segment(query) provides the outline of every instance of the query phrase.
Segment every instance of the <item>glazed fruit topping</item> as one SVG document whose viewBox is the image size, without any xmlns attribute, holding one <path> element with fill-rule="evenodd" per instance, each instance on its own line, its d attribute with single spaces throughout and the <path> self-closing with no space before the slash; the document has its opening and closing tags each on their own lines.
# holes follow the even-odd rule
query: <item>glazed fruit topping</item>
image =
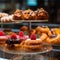
<svg viewBox="0 0 60 60">
<path fill-rule="evenodd" d="M 54 35 L 50 36 L 50 38 L 55 38 L 57 35 L 52 34 Z"/>
<path fill-rule="evenodd" d="M 0 31 L 0 36 L 4 36 L 6 34 L 2 31 Z"/>
<path fill-rule="evenodd" d="M 34 34 L 33 33 L 30 37 L 31 40 L 36 40 L 36 35 Z"/>
<path fill-rule="evenodd" d="M 17 39 L 17 36 L 14 32 L 11 36 L 11 39 Z"/>
<path fill-rule="evenodd" d="M 21 31 L 18 33 L 20 34 L 18 35 L 23 37 L 24 35 L 23 31 Z"/>
</svg>

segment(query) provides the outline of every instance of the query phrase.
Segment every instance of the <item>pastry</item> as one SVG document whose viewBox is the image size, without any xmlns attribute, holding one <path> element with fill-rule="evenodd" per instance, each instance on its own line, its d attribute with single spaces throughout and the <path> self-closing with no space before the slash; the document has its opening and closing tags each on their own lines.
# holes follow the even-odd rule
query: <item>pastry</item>
<svg viewBox="0 0 60 60">
<path fill-rule="evenodd" d="M 23 19 L 26 20 L 31 20 L 30 12 L 31 12 L 33 11 L 29 9 L 24 11 L 23 12 Z"/>
<path fill-rule="evenodd" d="M 60 28 L 53 28 L 53 29 L 55 33 L 56 34 L 60 34 Z"/>
<path fill-rule="evenodd" d="M 14 22 L 13 17 L 13 15 L 8 15 L 10 16 L 6 16 L 2 17 L 0 22 Z"/>
<path fill-rule="evenodd" d="M 16 20 L 23 20 L 22 12 L 23 11 L 18 9 L 14 12 L 13 17 L 13 19 Z"/>
<path fill-rule="evenodd" d="M 31 11 L 30 14 L 31 17 L 29 18 L 32 20 L 37 20 L 37 13 L 35 11 Z"/>
<path fill-rule="evenodd" d="M 52 35 L 51 30 L 47 27 L 41 27 L 39 26 L 37 27 L 41 33 L 45 33 L 49 36 L 51 36 Z"/>
<path fill-rule="evenodd" d="M 48 44 L 60 44 L 60 34 L 56 34 L 58 35 L 52 35 L 52 36 L 47 38 L 46 41 Z"/>
<path fill-rule="evenodd" d="M 3 31 L 0 31 L 0 44 L 5 44 L 5 43 L 8 38 Z"/>
<path fill-rule="evenodd" d="M 48 35 L 44 33 L 42 33 L 40 37 L 40 39 L 44 42 L 48 37 Z"/>
<path fill-rule="evenodd" d="M 41 34 L 40 27 L 41 26 L 39 26 L 35 28 L 36 32 L 36 34 L 40 35 Z"/>
<path fill-rule="evenodd" d="M 46 39 L 48 36 L 46 33 L 40 31 L 40 27 L 39 25 L 36 29 L 36 34 L 38 35 L 38 39 L 39 37 L 42 41 Z"/>
<path fill-rule="evenodd" d="M 32 52 L 41 50 L 42 48 L 42 41 L 40 39 L 36 39 L 36 35 L 34 34 L 33 34 L 29 37 L 32 39 L 27 39 L 24 43 L 23 48 L 24 46 L 24 51 Z"/>
<path fill-rule="evenodd" d="M 48 19 L 49 15 L 48 17 L 48 12 L 47 12 L 42 8 L 41 8 L 37 10 L 37 19 L 40 20 L 44 20 Z"/>
<path fill-rule="evenodd" d="M 3 16 L 8 16 L 8 14 L 6 13 L 1 13 L 0 11 L 0 18 L 5 17 Z"/>
<path fill-rule="evenodd" d="M 6 42 L 7 46 L 12 47 L 10 48 L 14 48 L 20 46 L 21 40 L 20 40 L 18 35 L 14 33 L 13 33 L 7 37 L 9 38 Z"/>
</svg>

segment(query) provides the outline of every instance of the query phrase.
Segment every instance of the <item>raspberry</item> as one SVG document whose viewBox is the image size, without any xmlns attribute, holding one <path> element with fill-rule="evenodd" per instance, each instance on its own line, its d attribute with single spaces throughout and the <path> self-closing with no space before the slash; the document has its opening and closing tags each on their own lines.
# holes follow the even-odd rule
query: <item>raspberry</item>
<svg viewBox="0 0 60 60">
<path fill-rule="evenodd" d="M 33 34 L 30 36 L 31 40 L 36 40 L 36 36 L 37 35 Z"/>
<path fill-rule="evenodd" d="M 24 35 L 23 31 L 21 31 L 18 33 L 20 34 L 18 35 L 23 37 Z"/>
<path fill-rule="evenodd" d="M 17 37 L 15 33 L 14 32 L 11 36 L 11 39 L 17 39 Z"/>
<path fill-rule="evenodd" d="M 6 34 L 2 31 L 0 31 L 0 36 L 4 36 Z"/>
</svg>

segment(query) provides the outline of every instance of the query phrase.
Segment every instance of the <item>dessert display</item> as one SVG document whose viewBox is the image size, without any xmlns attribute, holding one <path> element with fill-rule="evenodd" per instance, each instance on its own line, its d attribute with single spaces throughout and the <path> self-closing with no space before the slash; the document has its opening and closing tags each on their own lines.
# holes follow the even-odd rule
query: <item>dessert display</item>
<svg viewBox="0 0 60 60">
<path fill-rule="evenodd" d="M 55 28 L 50 28 L 46 26 L 37 26 L 37 27 L 33 29 L 33 28 L 29 31 L 27 26 L 23 26 L 19 29 L 21 30 L 17 33 L 12 32 L 11 29 L 4 29 L 4 33 L 3 31 L 0 31 L 0 43 L 6 44 L 6 47 L 9 48 L 14 49 L 18 49 L 18 50 L 22 48 L 23 50 L 27 52 L 27 51 L 30 52 L 30 51 L 32 52 L 35 51 L 33 52 L 40 51 L 42 49 L 44 44 L 46 43 L 47 45 L 51 45 L 60 44 L 60 35 L 59 31 L 58 33 L 57 35 L 56 30 Z M 6 36 L 6 31 L 8 31 L 8 33 Z M 11 34 L 10 32 L 11 30 Z M 58 31 L 60 30 L 57 30 Z"/>
<path fill-rule="evenodd" d="M 46 26 L 37 26 L 37 27 L 33 29 L 32 27 L 30 31 L 29 28 L 30 27 L 24 26 L 23 26 L 19 28 L 21 29 L 17 30 L 20 32 L 12 32 L 14 31 L 10 28 L 6 28 L 2 31 L 0 31 L 0 44 L 2 44 L 2 46 L 0 46 L 2 51 L 13 54 L 19 54 L 23 55 L 24 54 L 28 54 L 33 53 L 31 54 L 36 53 L 38 54 L 39 53 L 44 53 L 48 52 L 49 48 L 51 51 L 52 48 L 47 45 L 49 44 L 53 45 L 51 44 L 60 44 L 60 34 L 59 30 L 53 29 Z M 35 21 L 39 20 L 38 21 L 40 20 L 45 21 L 43 20 L 48 20 L 49 16 L 47 10 L 46 12 L 43 8 L 39 8 L 41 9 L 36 9 L 38 10 L 34 11 L 30 9 L 24 10 L 25 11 L 18 9 L 14 12 L 12 12 L 14 13 L 10 15 L 8 14 L 0 14 L 1 15 L 0 18 L 1 18 L 0 22 L 3 23 L 8 23 L 8 25 L 11 21 L 11 23 L 15 23 L 16 21 L 16 23 L 20 22 L 18 23 L 26 21 L 26 23 L 29 19 L 29 21 L 33 21 L 31 20 Z M 43 44 L 46 43 L 46 45 Z M 5 49 L 5 50 L 2 49 L 6 48 Z M 30 23 L 32 22 L 28 22 Z M 32 56 L 34 56 L 33 54 Z"/>
<path fill-rule="evenodd" d="M 13 33 L 7 37 L 9 38 L 6 42 L 6 45 L 5 46 L 2 46 L 0 47 L 2 51 L 6 53 L 9 53 L 9 54 L 16 54 L 17 55 L 17 54 L 21 54 L 22 55 L 22 58 L 23 60 L 25 59 L 26 60 L 27 58 L 29 58 L 28 60 L 30 59 L 32 59 L 32 60 L 35 59 L 35 56 L 37 56 L 38 54 L 43 54 L 44 53 L 50 52 L 52 50 L 52 47 L 47 45 L 43 45 L 43 41 L 39 38 L 36 37 L 36 33 L 33 34 L 31 34 L 29 38 L 26 38 L 27 39 L 23 38 L 24 37 L 24 33 L 22 31 L 19 31 L 19 34 Z M 22 37 L 22 40 L 21 37 Z M 20 55 L 19 56 L 20 57 Z M 27 55 L 25 56 L 25 55 Z M 25 40 L 24 39 L 25 39 Z M 24 41 L 23 40 L 24 40 Z M 30 58 L 29 57 L 30 57 Z M 32 57 L 32 58 L 31 57 Z M 37 57 L 36 57 L 37 58 Z M 19 59 L 19 58 L 18 58 Z M 14 60 L 15 60 L 15 59 Z M 20 60 L 21 60 L 21 59 Z"/>
<path fill-rule="evenodd" d="M 40 39 L 36 39 L 36 35 L 34 34 L 33 33 L 30 37 L 30 39 L 28 39 L 24 42 L 24 46 L 23 47 L 25 48 L 22 48 L 26 51 L 30 51 L 28 52 L 35 51 L 40 51 L 38 50 L 42 49 L 42 41 Z"/>
<path fill-rule="evenodd" d="M 22 11 L 23 10 L 16 10 L 14 14 L 14 17 L 12 17 L 16 19 L 14 20 L 44 20 L 48 19 L 49 15 L 48 17 L 48 12 L 47 12 L 42 8 L 39 9 L 35 11 L 34 11 L 30 9 Z"/>
<path fill-rule="evenodd" d="M 48 13 L 49 12 L 46 12 L 43 8 L 39 8 L 41 9 L 36 9 L 38 10 L 34 11 L 30 9 L 24 10 L 25 11 L 18 9 L 13 13 L 14 14 L 9 15 L 5 13 L 0 13 L 0 18 L 1 18 L 0 22 L 6 23 L 7 22 L 14 22 L 18 20 L 18 21 L 21 20 L 48 20 L 48 16 L 49 18 Z"/>
<path fill-rule="evenodd" d="M 60 42 L 60 34 L 56 34 L 55 29 L 47 27 L 43 27 L 39 26 L 34 29 L 32 29 L 29 31 L 28 32 L 28 27 L 26 26 L 22 26 L 20 29 L 20 31 L 18 35 L 20 40 L 25 41 L 25 40 L 30 39 L 30 35 L 36 34 L 36 38 L 39 39 L 44 42 L 50 44 L 59 44 Z"/>
<path fill-rule="evenodd" d="M 0 31 L 0 44 L 5 44 L 5 43 L 8 38 L 3 31 Z"/>
</svg>

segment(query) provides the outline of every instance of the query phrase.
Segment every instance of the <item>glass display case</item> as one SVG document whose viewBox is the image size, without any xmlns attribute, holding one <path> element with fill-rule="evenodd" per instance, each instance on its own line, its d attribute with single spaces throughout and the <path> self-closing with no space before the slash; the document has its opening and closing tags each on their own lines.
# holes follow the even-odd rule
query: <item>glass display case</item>
<svg viewBox="0 0 60 60">
<path fill-rule="evenodd" d="M 56 24 L 59 23 L 60 23 L 60 7 L 59 9 L 60 2 L 59 4 L 60 1 L 56 0 L 50 0 L 52 1 L 46 0 L 32 0 L 32 4 L 31 6 L 31 1 L 29 0 L 18 0 L 20 1 L 16 0 L 0 0 L 0 12 L 11 14 L 13 13 L 14 15 L 14 11 L 17 9 L 22 9 L 20 10 L 25 11 L 27 8 L 29 11 L 29 8 L 32 9 L 33 13 L 39 10 L 38 8 L 43 7 L 47 12 L 48 10 L 49 15 L 49 19 L 47 20 L 37 20 L 39 19 L 33 20 L 27 20 L 29 19 L 25 20 L 19 20 L 21 19 L 17 20 L 17 19 L 12 21 L 12 23 L 9 19 L 9 18 L 5 20 L 7 21 L 6 23 L 4 18 L 2 23 L 0 19 L 0 31 L 6 31 L 6 36 L 7 35 L 9 34 L 9 36 L 12 32 L 17 34 L 17 36 L 19 32 L 21 27 L 26 26 L 28 27 L 29 36 L 30 38 L 30 30 L 34 30 L 35 28 L 40 26 L 41 27 L 45 28 L 46 27 L 50 28 L 48 29 L 47 30 L 51 29 L 50 30 L 50 31 L 54 29 L 55 28 L 59 29 L 56 33 L 58 33 L 60 36 L 60 31 L 59 33 L 60 30 L 60 24 Z M 60 43 L 58 44 L 50 44 L 44 43 L 42 49 L 37 52 L 28 52 L 24 51 L 24 49 L 23 48 L 18 50 L 12 49 L 12 50 L 7 48 L 6 44 L 4 44 L 2 45 L 0 41 L 0 60 L 60 60 Z M 60 42 L 60 38 L 56 40 L 58 40 L 58 42 Z M 11 46 L 15 47 L 14 46 L 14 41 L 13 44 Z M 30 13 L 30 14 L 34 15 L 35 14 Z M 7 30 L 9 31 L 7 33 L 6 29 Z M 47 35 L 49 34 L 47 33 L 46 33 Z M 13 38 L 15 36 L 14 34 Z M 39 37 L 38 34 L 37 37 Z M 43 39 L 45 37 L 44 35 Z M 11 41 L 9 42 L 8 40 L 9 44 Z M 53 40 L 52 43 L 54 43 Z M 52 36 L 55 37 L 57 36 Z M 20 45 L 19 47 L 21 47 Z M 28 14 L 29 16 L 29 13 Z M 19 14 L 18 15 L 19 17 Z"/>
</svg>

